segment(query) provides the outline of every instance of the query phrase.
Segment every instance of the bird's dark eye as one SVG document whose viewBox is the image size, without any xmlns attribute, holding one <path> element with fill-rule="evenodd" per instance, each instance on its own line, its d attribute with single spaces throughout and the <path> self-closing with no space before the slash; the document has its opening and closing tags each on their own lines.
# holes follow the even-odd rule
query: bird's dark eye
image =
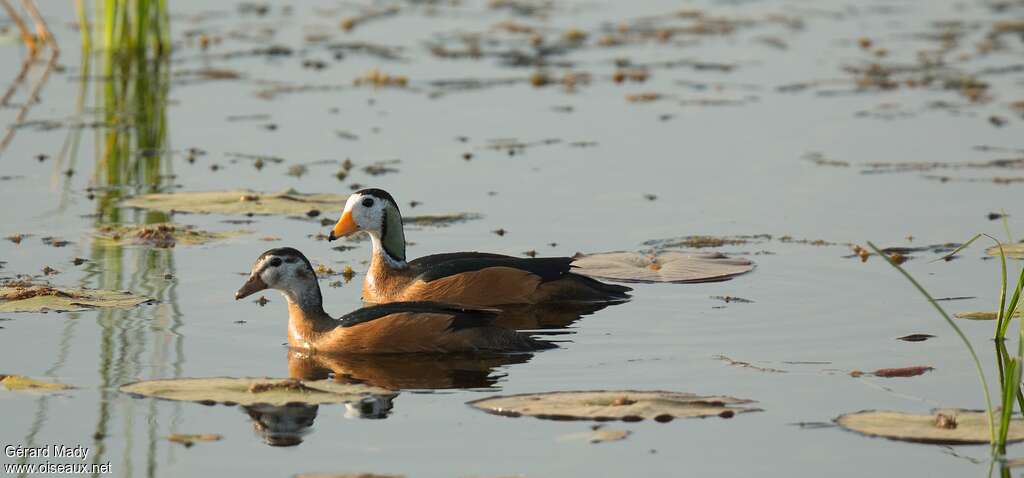
<svg viewBox="0 0 1024 478">
<path fill-rule="evenodd" d="M 365 207 L 372 207 L 374 203 L 373 199 L 371 198 L 367 198 L 363 199 L 362 204 Z"/>
<path fill-rule="evenodd" d="M 276 267 L 282 265 L 282 261 L 279 257 L 275 257 L 270 260 L 269 265 L 271 267 Z"/>
</svg>

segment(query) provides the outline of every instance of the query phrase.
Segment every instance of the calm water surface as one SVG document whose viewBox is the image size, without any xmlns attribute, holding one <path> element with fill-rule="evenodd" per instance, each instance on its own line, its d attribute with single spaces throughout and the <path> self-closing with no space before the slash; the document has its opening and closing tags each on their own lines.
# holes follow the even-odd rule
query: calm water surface
<svg viewBox="0 0 1024 478">
<path fill-rule="evenodd" d="M 127 141 L 118 154 L 104 154 L 109 128 L 67 128 L 68 122 L 102 120 L 96 60 L 84 71 L 73 10 L 57 2 L 41 5 L 64 51 L 26 119 L 58 122 L 20 127 L 0 159 L 1 235 L 32 234 L 19 245 L 0 240 L 1 275 L 38 274 L 46 264 L 58 269 L 54 284 L 130 290 L 158 298 L 161 303 L 126 311 L 0 315 L 0 371 L 74 384 L 78 390 L 48 396 L 0 391 L 0 444 L 89 446 L 91 462 L 111 462 L 117 476 L 289 475 L 309 471 L 394 473 L 412 476 L 654 476 L 768 474 L 780 476 L 981 476 L 988 468 L 938 447 L 870 439 L 834 428 L 800 428 L 795 422 L 827 422 L 845 412 L 876 408 L 924 412 L 938 406 L 984 406 L 963 346 L 904 280 L 875 258 L 863 265 L 843 242 L 921 245 L 961 241 L 980 231 L 1004 236 L 1001 224 L 985 216 L 1002 208 L 1020 216 L 1021 184 L 993 185 L 991 177 L 1016 175 L 1001 169 L 952 169 L 896 174 L 861 174 L 868 162 L 930 161 L 949 164 L 1021 157 L 1020 151 L 980 151 L 978 145 L 1022 149 L 1021 118 L 1007 105 L 1024 99 L 1021 70 L 983 75 L 992 99 L 978 104 L 942 87 L 857 92 L 845 67 L 875 62 L 913 66 L 917 50 L 937 48 L 935 21 L 963 21 L 958 53 L 973 54 L 994 21 L 1021 18 L 1024 8 L 1018 1 L 1000 13 L 982 2 L 610 1 L 557 4 L 541 19 L 475 2 L 434 6 L 402 2 L 402 13 L 342 32 L 338 22 L 370 4 L 329 2 L 273 4 L 265 16 L 240 13 L 235 4 L 173 2 L 175 53 L 140 86 L 156 105 L 133 119 L 148 139 Z M 631 302 L 603 310 L 571 324 L 561 349 L 485 364 L 453 364 L 396 397 L 385 419 L 361 419 L 339 404 L 272 418 L 314 422 L 297 447 L 271 447 L 254 424 L 260 415 L 236 408 L 129 398 L 116 391 L 124 383 L 152 378 L 289 375 L 283 299 L 272 293 L 265 307 L 232 298 L 254 259 L 268 247 L 296 246 L 317 263 L 364 272 L 369 245 L 339 253 L 314 236 L 328 231 L 315 220 L 264 216 L 239 226 L 218 215 L 166 215 L 116 207 L 117 197 L 139 192 L 238 189 L 346 193 L 354 183 L 393 191 L 407 213 L 476 212 L 484 218 L 443 228 L 409 227 L 410 256 L 471 249 L 518 255 L 531 249 L 545 255 L 641 249 L 647 240 L 687 235 L 767 234 L 841 243 L 822 247 L 771 240 L 721 249 L 751 256 L 758 269 L 731 282 L 694 285 L 639 284 Z M 493 416 L 470 409 L 464 402 L 493 394 L 576 389 L 663 389 L 755 399 L 765 412 L 720 419 L 615 424 L 634 433 L 625 441 L 596 445 L 562 438 L 591 424 Z M 434 41 L 458 49 L 457 34 L 488 32 L 507 43 L 483 43 L 485 49 L 529 48 L 525 38 L 494 32 L 502 20 L 534 25 L 554 39 L 570 27 L 589 31 L 588 47 L 548 59 L 556 81 L 568 71 L 589 72 L 593 79 L 570 92 L 558 84 L 537 89 L 525 81 L 538 69 L 503 65 L 500 59 L 442 59 L 429 53 Z M 947 304 L 952 311 L 994 309 L 998 267 L 976 247 L 950 263 L 929 263 L 934 253 L 918 253 L 908 266 L 936 295 L 977 297 Z M 212 230 L 250 229 L 255 233 L 206 246 L 161 249 L 98 246 L 91 237 L 98 224 L 169 221 Z M 670 41 L 599 47 L 596 39 L 625 20 L 675 13 L 683 8 L 750 22 L 724 35 L 677 35 Z M 618 58 L 641 64 L 683 60 L 734 65 L 731 70 L 652 66 L 645 83 L 610 81 Z M 1021 63 L 1022 38 L 1007 35 L 1002 50 L 952 65 L 967 74 Z M 336 316 L 359 307 L 359 276 L 350 284 L 324 288 L 327 310 Z M 848 371 L 929 364 L 935 371 L 910 379 L 850 378 Z M 515 83 L 439 95 L 431 80 L 517 78 Z M 410 79 L 406 89 L 354 87 L 351 80 L 373 68 Z M 401 48 L 395 61 L 349 50 L 338 60 L 327 44 L 366 42 Z M 7 40 L 0 47 L 6 82 L 27 54 L 19 43 Z M 225 439 L 185 448 L 164 439 L 170 433 L 221 433 Z M 992 371 L 989 324 L 969 323 L 966 329 Z M 216 56 L 274 44 L 293 48 L 291 56 Z M 511 155 L 487 146 L 502 138 L 537 144 Z M 11 126 L 29 88 L 21 87 L 0 115 Z M 399 172 L 371 177 L 361 167 L 394 158 Z M 728 365 L 719 355 L 789 372 L 769 373 Z M 213 68 L 239 74 L 240 79 L 209 81 L 195 72 Z M 259 170 L 233 152 L 281 157 Z M 880 61 L 856 45 L 863 36 L 890 52 Z M 779 91 L 777 87 L 814 80 L 840 80 L 803 91 Z M 819 166 L 802 158 L 815 151 L 848 167 Z M 629 102 L 625 95 L 649 92 L 666 96 L 649 104 Z M 987 461 L 985 447 L 957 447 L 956 454 Z M 939 337 L 919 344 L 893 340 L 911 332 Z M 343 182 L 333 176 L 346 157 L 357 165 Z M 220 40 L 204 53 L 196 46 L 200 32 Z M 60 249 L 41 243 L 47 235 L 72 241 Z M 755 301 L 726 304 L 711 297 L 726 294 Z M 802 28 L 789 28 L 777 15 L 802 20 Z M 298 163 L 308 168 L 300 178 L 285 173 Z M 1011 215 L 1010 229 L 1024 235 L 1021 221 Z M 41 63 L 29 71 L 29 84 L 41 76 Z M 995 114 L 1009 122 L 998 128 L 987 119 Z M 324 69 L 302 68 L 309 60 L 325 62 Z M 189 163 L 190 147 L 206 151 Z M 953 176 L 946 182 L 925 178 L 929 174 Z"/>
</svg>

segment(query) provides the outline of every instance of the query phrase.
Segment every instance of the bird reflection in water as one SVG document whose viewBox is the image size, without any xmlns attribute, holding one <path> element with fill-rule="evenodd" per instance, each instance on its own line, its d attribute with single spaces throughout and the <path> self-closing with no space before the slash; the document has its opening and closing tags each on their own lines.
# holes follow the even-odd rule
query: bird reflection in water
<svg viewBox="0 0 1024 478">
<path fill-rule="evenodd" d="M 405 390 L 495 389 L 507 374 L 498 370 L 504 366 L 527 363 L 535 355 L 531 353 L 505 354 L 461 354 L 455 355 L 413 354 L 319 354 L 293 348 L 288 351 L 289 377 L 304 380 L 332 380 L 342 383 L 358 383 L 395 391 L 391 394 L 369 395 L 358 402 L 345 404 L 344 418 L 385 419 L 391 412 L 398 392 Z M 259 405 L 242 408 L 252 420 L 255 433 L 269 446 L 298 446 L 311 430 L 320 406 L 297 403 L 281 406 Z M 558 335 L 582 316 L 591 314 L 609 305 L 578 303 L 515 306 L 502 308 L 503 312 L 495 321 L 496 325 L 518 330 L 530 330 L 540 334 Z"/>
</svg>

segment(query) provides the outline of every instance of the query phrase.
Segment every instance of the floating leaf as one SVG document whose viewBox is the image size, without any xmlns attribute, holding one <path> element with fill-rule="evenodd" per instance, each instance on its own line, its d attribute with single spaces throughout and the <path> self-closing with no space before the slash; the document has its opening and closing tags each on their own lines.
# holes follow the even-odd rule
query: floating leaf
<svg viewBox="0 0 1024 478">
<path fill-rule="evenodd" d="M 191 447 L 196 442 L 205 442 L 218 441 L 222 439 L 222 436 L 218 434 L 183 434 L 173 433 L 167 437 L 169 441 L 182 444 L 186 447 Z"/>
<path fill-rule="evenodd" d="M 213 232 L 196 229 L 194 226 L 164 223 L 159 224 L 139 225 L 127 225 L 105 226 L 97 229 L 97 245 L 117 245 L 132 244 L 145 245 L 160 248 L 170 248 L 179 245 L 197 245 L 247 234 L 247 231 Z"/>
<path fill-rule="evenodd" d="M 724 281 L 752 270 L 755 266 L 753 262 L 740 258 L 731 258 L 719 253 L 699 253 L 665 252 L 658 254 L 644 254 L 632 252 L 611 252 L 587 255 L 577 259 L 572 263 L 576 268 L 574 272 L 595 278 L 631 282 L 656 282 L 689 283 Z"/>
<path fill-rule="evenodd" d="M 936 444 L 977 444 L 988 443 L 991 437 L 986 412 L 957 409 L 943 409 L 927 415 L 890 411 L 867 410 L 843 415 L 834 420 L 838 425 L 848 430 L 870 436 L 883 437 L 896 440 Z M 1012 419 L 1009 430 L 1008 442 L 1024 441 L 1024 420 Z"/>
<path fill-rule="evenodd" d="M 1002 244 L 1002 250 L 1006 257 L 1017 259 L 1024 259 L 1024 242 L 1019 243 Z M 1000 246 L 993 246 L 986 249 L 986 253 L 991 256 L 1000 256 Z"/>
<path fill-rule="evenodd" d="M 14 391 L 55 391 L 72 389 L 76 387 L 64 384 L 41 381 L 18 375 L 0 375 L 0 381 L 6 389 Z"/>
<path fill-rule="evenodd" d="M 82 311 L 97 308 L 129 308 L 154 301 L 149 298 L 122 291 L 102 290 L 75 288 L 58 288 L 47 285 L 24 282 L 9 282 L 0 285 L 0 312 L 8 313 L 21 312 L 55 312 Z"/>
<path fill-rule="evenodd" d="M 656 391 L 625 391 L 571 391 L 489 397 L 469 402 L 470 406 L 487 412 L 511 417 L 530 416 L 544 419 L 563 420 L 586 420 L 605 421 L 612 420 L 637 421 L 648 419 L 665 422 L 678 418 L 699 418 L 715 416 L 730 418 L 736 414 L 762 410 L 743 406 L 754 401 L 724 396 L 699 396 L 691 393 Z"/>
<path fill-rule="evenodd" d="M 207 404 L 221 403 L 225 404 L 249 406 L 257 404 L 284 405 L 291 403 L 318 404 L 356 402 L 369 395 L 394 395 L 389 390 L 361 384 L 343 384 L 328 380 L 307 381 L 292 379 L 266 378 L 182 378 L 136 382 L 119 387 L 121 392 L 140 397 L 148 397 L 179 401 L 189 401 Z"/>
<path fill-rule="evenodd" d="M 996 320 L 997 316 L 996 312 L 984 311 L 966 311 L 954 314 L 954 318 L 969 320 Z M 1021 318 L 1021 310 L 1017 310 L 1012 316 L 1016 318 Z"/>
</svg>

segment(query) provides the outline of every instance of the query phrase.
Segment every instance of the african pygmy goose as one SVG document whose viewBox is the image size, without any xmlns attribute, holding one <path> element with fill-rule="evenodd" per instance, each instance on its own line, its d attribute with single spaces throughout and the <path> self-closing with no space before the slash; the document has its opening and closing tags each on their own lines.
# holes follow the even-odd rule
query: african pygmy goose
<svg viewBox="0 0 1024 478">
<path fill-rule="evenodd" d="M 377 303 L 427 300 L 481 306 L 562 302 L 618 302 L 628 300 L 629 287 L 604 283 L 570 271 L 573 259 L 569 257 L 525 258 L 478 252 L 459 252 L 430 255 L 407 262 L 402 216 L 394 199 L 388 192 L 378 189 L 363 189 L 352 194 L 348 199 L 341 217 L 329 235 L 329 241 L 362 230 L 368 233 L 372 241 L 372 258 L 363 286 L 363 301 Z"/>
<path fill-rule="evenodd" d="M 362 308 L 337 319 L 331 318 L 323 309 L 321 291 L 312 265 L 302 253 L 292 247 L 268 250 L 257 259 L 246 282 L 236 293 L 236 301 L 268 288 L 280 291 L 287 301 L 289 313 L 288 338 L 290 346 L 326 353 L 430 353 L 527 351 L 554 347 L 552 343 L 535 340 L 526 335 L 490 324 L 499 311 L 469 308 L 433 302 L 398 302 Z"/>
</svg>

